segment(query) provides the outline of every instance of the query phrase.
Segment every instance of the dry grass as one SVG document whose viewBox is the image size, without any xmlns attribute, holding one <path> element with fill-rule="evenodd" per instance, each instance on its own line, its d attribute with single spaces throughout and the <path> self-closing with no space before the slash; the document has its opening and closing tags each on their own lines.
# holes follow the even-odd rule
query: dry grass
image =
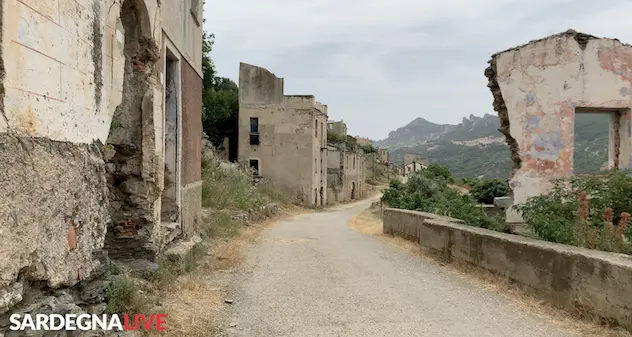
<svg viewBox="0 0 632 337">
<path fill-rule="evenodd" d="M 594 337 L 632 337 L 631 333 L 622 328 L 605 325 L 599 320 L 584 313 L 578 312 L 573 314 L 557 307 L 536 296 L 526 288 L 511 282 L 507 279 L 477 267 L 465 263 L 455 262 L 447 265 L 435 259 L 433 254 L 425 251 L 417 244 L 399 237 L 383 234 L 382 221 L 379 216 L 379 209 L 368 209 L 352 219 L 349 226 L 362 233 L 374 236 L 434 264 L 447 267 L 449 272 L 466 281 L 476 283 L 479 287 L 494 292 L 515 303 L 524 310 L 542 318 L 550 321 L 566 330 L 574 332 L 579 336 Z"/>
<path fill-rule="evenodd" d="M 449 187 L 454 189 L 455 190 L 460 194 L 463 195 L 469 195 L 469 189 L 459 185 L 448 185 Z"/>
</svg>

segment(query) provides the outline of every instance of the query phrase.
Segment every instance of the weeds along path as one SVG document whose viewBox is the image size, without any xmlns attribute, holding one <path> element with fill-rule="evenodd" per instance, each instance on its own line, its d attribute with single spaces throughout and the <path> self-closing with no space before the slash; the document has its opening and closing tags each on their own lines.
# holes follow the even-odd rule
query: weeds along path
<svg viewBox="0 0 632 337">
<path fill-rule="evenodd" d="M 357 203 L 297 216 L 280 222 L 265 232 L 251 247 L 243 265 L 232 279 L 232 291 L 223 295 L 233 301 L 221 312 L 218 336 L 372 336 L 547 336 L 578 336 L 545 314 L 539 315 L 522 307 L 518 303 L 465 278 L 438 264 L 414 255 L 373 235 L 379 232 L 369 224 L 356 223 L 349 227 L 349 221 L 368 207 L 373 200 L 366 200 Z"/>
</svg>

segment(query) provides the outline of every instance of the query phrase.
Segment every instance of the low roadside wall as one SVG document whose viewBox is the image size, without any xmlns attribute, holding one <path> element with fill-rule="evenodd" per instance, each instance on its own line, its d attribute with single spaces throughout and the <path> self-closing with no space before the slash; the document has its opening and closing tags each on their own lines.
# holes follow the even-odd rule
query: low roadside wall
<svg viewBox="0 0 632 337">
<path fill-rule="evenodd" d="M 553 243 L 464 225 L 458 220 L 426 213 L 389 208 L 384 211 L 384 233 L 395 235 L 417 242 L 424 248 L 435 252 L 447 261 L 459 261 L 469 263 L 506 277 L 516 282 L 526 286 L 536 294 L 568 310 L 588 312 L 632 330 L 632 257 L 624 254 L 609 253 Z"/>
</svg>

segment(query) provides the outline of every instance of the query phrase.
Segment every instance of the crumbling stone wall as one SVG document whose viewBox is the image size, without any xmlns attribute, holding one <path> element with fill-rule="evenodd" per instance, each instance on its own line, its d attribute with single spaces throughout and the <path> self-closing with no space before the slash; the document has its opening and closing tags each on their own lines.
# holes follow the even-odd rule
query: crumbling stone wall
<svg viewBox="0 0 632 337">
<path fill-rule="evenodd" d="M 56 313 L 104 312 L 103 302 L 107 281 L 102 279 L 109 259 L 104 244 L 113 257 L 154 257 L 179 234 L 179 228 L 159 227 L 163 166 L 162 87 L 158 80 L 162 38 L 160 0 L 59 1 L 59 6 L 51 6 L 45 1 L 0 1 L 0 180 L 5 192 L 0 198 L 0 286 L 0 336 L 7 323 L 4 316 L 15 311 L 45 313 L 52 310 Z M 183 3 L 178 18 L 192 21 L 189 7 Z M 189 31 L 201 36 L 200 25 Z M 201 46 L 201 39 L 187 44 Z M 197 197 L 193 193 L 188 199 L 192 204 Z M 188 164 L 199 168 L 199 161 Z"/>
<path fill-rule="evenodd" d="M 545 193 L 551 188 L 551 179 L 573 175 L 573 143 L 574 117 L 577 109 L 605 110 L 619 114 L 612 125 L 610 157 L 609 162 L 611 167 L 628 168 L 632 165 L 630 156 L 632 127 L 632 115 L 629 110 L 632 105 L 632 47 L 613 39 L 603 39 L 569 30 L 563 33 L 538 40 L 493 55 L 485 72 L 494 98 L 494 108 L 498 113 L 501 120 L 501 129 L 511 150 L 514 166 L 510 182 L 513 193 L 514 203 L 521 204 L 529 197 Z M 507 214 L 507 222 L 521 222 L 520 217 L 509 207 Z"/>
<path fill-rule="evenodd" d="M 124 75 L 122 100 L 114 112 L 105 150 L 105 159 L 108 172 L 107 176 L 110 193 L 110 206 L 109 210 L 112 220 L 109 226 L 105 247 L 113 258 L 142 257 L 153 259 L 156 247 L 152 241 L 156 220 L 154 214 L 154 204 L 162 194 L 155 170 L 144 160 L 154 152 L 146 145 L 148 140 L 155 138 L 153 131 L 154 115 L 153 92 L 157 72 L 155 68 L 159 55 L 159 49 L 153 38 L 147 36 L 139 25 L 146 10 L 135 0 L 125 0 L 120 7 L 120 17 L 124 33 Z M 151 127 L 144 128 L 145 124 Z"/>
<path fill-rule="evenodd" d="M 16 310 L 35 310 L 55 302 L 61 314 L 62 307 L 77 313 L 100 301 L 105 288 L 92 289 L 93 297 L 82 291 L 83 287 L 98 281 L 108 260 L 102 249 L 109 219 L 107 186 L 103 144 L 110 128 L 111 116 L 120 96 L 113 59 L 116 45 L 116 25 L 117 12 L 111 13 L 102 1 L 60 2 L 60 8 L 38 1 L 10 1 L 0 3 L 2 65 L 0 72 L 0 180 L 4 192 L 0 198 L 0 324 L 0 332 L 5 327 L 4 314 Z"/>
</svg>

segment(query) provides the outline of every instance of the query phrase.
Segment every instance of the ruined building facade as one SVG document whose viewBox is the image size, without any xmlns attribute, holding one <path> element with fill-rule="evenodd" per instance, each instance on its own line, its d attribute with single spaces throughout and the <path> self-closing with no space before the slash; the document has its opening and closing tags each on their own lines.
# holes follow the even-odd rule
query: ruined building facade
<svg viewBox="0 0 632 337">
<path fill-rule="evenodd" d="M 284 95 L 284 81 L 263 68 L 247 64 L 241 62 L 239 77 L 239 122 L 238 159 L 243 165 L 251 167 L 256 175 L 270 180 L 291 190 L 295 198 L 304 205 L 318 207 L 325 205 L 327 198 L 327 179 L 326 175 L 327 155 L 327 106 L 317 102 L 314 96 L 307 95 L 299 96 Z"/>
<path fill-rule="evenodd" d="M 334 133 L 339 135 L 342 136 L 347 136 L 347 127 L 343 120 L 339 121 L 328 121 L 327 125 L 328 127 L 328 132 Z"/>
<path fill-rule="evenodd" d="M 574 124 L 576 114 L 587 112 L 598 112 L 610 116 L 610 139 L 608 167 L 622 169 L 631 167 L 632 101 L 632 47 L 614 39 L 603 39 L 569 30 L 569 31 L 531 42 L 493 55 L 485 74 L 494 97 L 494 109 L 498 112 L 501 122 L 501 129 L 511 150 L 513 169 L 510 183 L 513 193 L 513 204 L 523 204 L 527 198 L 548 192 L 551 186 L 551 179 L 567 177 L 573 174 Z M 521 222 L 520 217 L 509 207 L 506 222 Z"/>
<path fill-rule="evenodd" d="M 365 196 L 365 169 L 366 161 L 362 150 L 356 145 L 350 145 L 346 143 L 338 144 L 328 143 L 327 158 L 327 182 L 328 196 L 327 203 L 330 204 L 348 201 L 361 198 Z M 347 137 L 347 125 L 342 121 L 330 121 L 328 124 L 328 132 Z"/>
<path fill-rule="evenodd" d="M 0 182 L 3 192 L 0 201 L 0 315 L 21 302 L 26 288 L 52 289 L 72 286 L 101 272 L 108 255 L 118 259 L 135 258 L 155 260 L 171 241 L 193 235 L 200 220 L 201 202 L 201 162 L 202 1 L 158 0 L 12 0 L 0 2 L 0 149 Z"/>
</svg>

